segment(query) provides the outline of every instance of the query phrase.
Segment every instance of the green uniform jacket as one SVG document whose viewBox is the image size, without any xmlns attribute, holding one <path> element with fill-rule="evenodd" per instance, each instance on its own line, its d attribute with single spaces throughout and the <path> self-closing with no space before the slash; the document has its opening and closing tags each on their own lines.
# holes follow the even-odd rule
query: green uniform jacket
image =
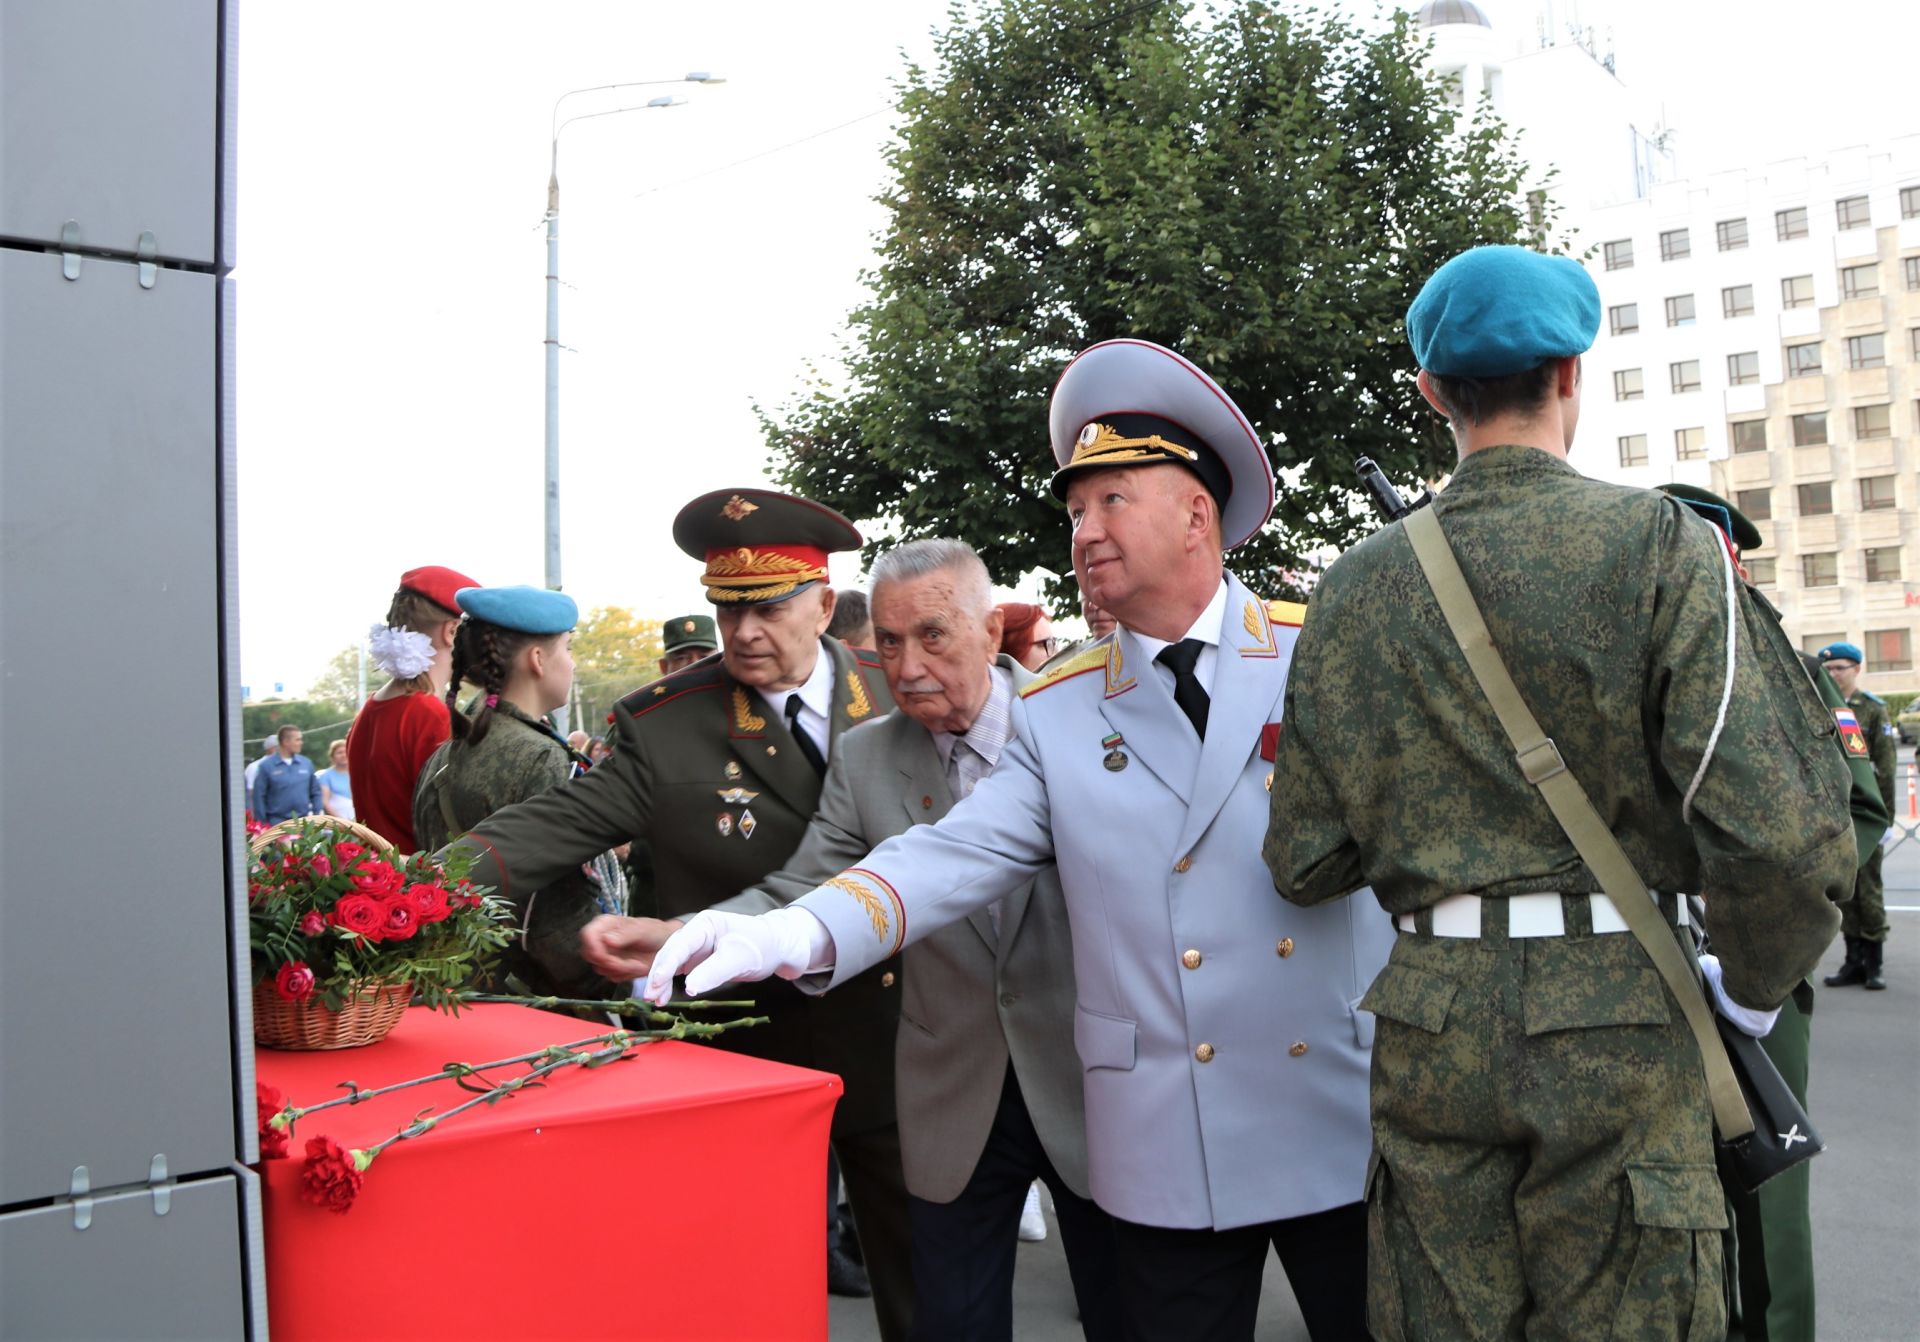
<svg viewBox="0 0 1920 1342">
<path fill-rule="evenodd" d="M 565 743 L 546 725 L 504 701 L 497 706 L 487 736 L 477 745 L 449 739 L 424 764 L 415 788 L 412 810 L 414 834 L 423 848 L 436 851 L 502 809 L 561 786 L 571 775 L 573 758 Z M 523 929 L 503 954 L 499 975 L 513 974 L 533 994 L 606 998 L 617 991 L 586 964 L 579 950 L 579 930 L 601 911 L 617 911 L 621 901 L 612 857 L 595 853 L 588 858 L 599 879 L 577 863 L 545 885 L 522 888 L 514 902 Z M 504 989 L 510 985 L 496 983 L 483 986 Z"/>
<path fill-rule="evenodd" d="M 1869 692 L 1858 689 L 1845 701 L 1854 712 L 1866 741 L 1876 782 L 1890 812 L 1893 808 L 1898 742 L 1897 736 L 1884 702 Z"/>
<path fill-rule="evenodd" d="M 1854 826 L 1858 861 L 1864 865 L 1878 849 L 1891 820 L 1892 795 L 1882 793 L 1870 753 L 1866 758 L 1849 751 L 1837 735 L 1836 742 L 1848 764 L 1851 776 L 1849 804 Z M 1831 710 L 1848 707 L 1831 676 L 1816 657 L 1803 652 L 1800 657 L 1823 703 Z M 1750 596 L 1778 619 L 1778 612 L 1756 591 L 1748 589 Z"/>
<path fill-rule="evenodd" d="M 1833 903 L 1851 885 L 1856 864 L 1845 765 L 1832 741 L 1836 729 L 1776 623 L 1733 591 L 1738 653 L 1725 718 L 1702 774 L 1723 696 L 1729 615 L 1728 558 L 1713 527 L 1667 496 L 1587 480 L 1558 458 L 1533 448 L 1500 445 L 1467 455 L 1434 506 L 1517 687 L 1650 889 L 1704 893 L 1729 995 L 1746 1005 L 1776 1006 L 1817 962 L 1839 923 Z M 1312 598 L 1293 658 L 1265 855 L 1280 893 L 1298 904 L 1322 903 L 1369 883 L 1387 911 L 1414 912 L 1452 894 L 1593 893 L 1600 889 L 1538 792 L 1521 775 L 1510 744 L 1461 653 L 1398 523 L 1364 540 L 1332 564 Z M 1681 803 L 1699 776 L 1687 820 Z"/>
<path fill-rule="evenodd" d="M 732 680 L 718 654 L 623 697 L 612 712 L 614 753 L 583 776 L 528 802 L 494 813 L 460 841 L 477 852 L 473 879 L 511 898 L 522 888 L 542 888 L 574 864 L 630 838 L 649 844 L 656 902 L 664 913 L 692 912 L 717 904 L 781 868 L 796 848 L 818 803 L 822 782 L 796 747 L 785 723 L 750 689 Z M 895 1122 L 893 1057 L 899 998 L 897 958 L 871 969 L 829 996 L 808 997 L 783 980 L 729 986 L 724 997 L 752 999 L 771 1023 L 723 1035 L 719 1046 L 781 1062 L 837 1073 L 846 1087 L 834 1118 L 835 1135 L 852 1135 Z M 830 749 L 844 731 L 892 710 L 892 702 L 876 663 L 860 661 L 836 639 L 823 638 L 821 650 L 835 665 Z"/>
</svg>

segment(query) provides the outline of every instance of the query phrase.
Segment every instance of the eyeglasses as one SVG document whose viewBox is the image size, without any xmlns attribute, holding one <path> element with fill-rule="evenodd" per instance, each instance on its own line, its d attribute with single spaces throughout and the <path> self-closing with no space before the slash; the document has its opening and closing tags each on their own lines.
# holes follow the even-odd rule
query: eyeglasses
<svg viewBox="0 0 1920 1342">
<path fill-rule="evenodd" d="M 1060 640 L 1056 637 L 1049 637 L 1045 639 L 1035 640 L 1031 646 L 1037 648 L 1050 657 L 1057 653 Z"/>
</svg>

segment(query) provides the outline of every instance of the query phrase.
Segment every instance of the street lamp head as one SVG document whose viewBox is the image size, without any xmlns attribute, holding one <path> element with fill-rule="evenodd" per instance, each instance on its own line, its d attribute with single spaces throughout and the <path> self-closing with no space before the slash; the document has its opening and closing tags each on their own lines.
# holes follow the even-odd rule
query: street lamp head
<svg viewBox="0 0 1920 1342">
<path fill-rule="evenodd" d="M 661 108 L 685 105 L 688 100 L 682 97 L 667 95 L 662 95 L 649 100 L 644 106 L 651 108 Z"/>
<path fill-rule="evenodd" d="M 713 85 L 727 83 L 727 77 L 703 71 L 690 72 L 684 76 L 684 82 Z"/>
</svg>

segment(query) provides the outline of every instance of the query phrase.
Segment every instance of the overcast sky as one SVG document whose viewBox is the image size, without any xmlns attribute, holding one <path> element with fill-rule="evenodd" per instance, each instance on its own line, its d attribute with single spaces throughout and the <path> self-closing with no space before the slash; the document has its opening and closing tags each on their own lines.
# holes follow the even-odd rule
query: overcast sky
<svg viewBox="0 0 1920 1342">
<path fill-rule="evenodd" d="M 683 501 L 705 490 L 767 481 L 753 405 L 782 402 L 812 359 L 831 361 L 879 227 L 892 89 L 908 57 L 925 60 L 947 5 L 920 0 L 726 3 L 286 0 L 243 10 L 240 47 L 238 337 L 242 678 L 257 698 L 279 681 L 296 693 L 382 614 L 402 569 L 447 563 L 488 584 L 542 582 L 544 211 L 553 100 L 568 89 L 713 70 L 726 86 L 645 89 L 569 99 L 568 115 L 683 91 L 688 105 L 584 120 L 561 135 L 561 440 L 565 587 L 584 608 L 613 603 L 658 618 L 701 607 L 696 565 L 672 546 L 667 527 Z M 1622 77 L 1661 89 L 1688 169 L 1701 171 L 1920 130 L 1904 83 L 1918 21 L 1896 0 L 1827 5 L 1588 2 L 1579 20 L 1612 33 Z M 1496 24 L 1534 29 L 1527 0 L 1482 0 Z M 835 581 L 856 582 L 857 563 L 840 561 Z"/>
</svg>

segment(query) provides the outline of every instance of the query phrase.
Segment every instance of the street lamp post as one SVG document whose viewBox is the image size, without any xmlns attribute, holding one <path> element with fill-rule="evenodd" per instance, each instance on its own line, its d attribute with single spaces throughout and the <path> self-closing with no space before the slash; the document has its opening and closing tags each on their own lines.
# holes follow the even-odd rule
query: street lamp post
<svg viewBox="0 0 1920 1342">
<path fill-rule="evenodd" d="M 678 83 L 719 84 L 726 80 L 707 72 L 691 72 L 677 79 L 636 81 L 571 90 L 557 98 L 550 121 L 550 171 L 546 216 L 545 413 L 545 498 L 544 502 L 545 586 L 555 591 L 562 588 L 559 476 L 559 222 L 560 199 L 557 166 L 558 139 L 562 129 L 576 121 L 626 112 L 684 105 L 685 99 L 670 95 L 655 97 L 646 102 L 587 113 L 559 120 L 560 107 L 569 98 L 582 94 Z M 567 711 L 564 706 L 555 713 L 556 725 L 563 734 L 567 728 Z"/>
</svg>

